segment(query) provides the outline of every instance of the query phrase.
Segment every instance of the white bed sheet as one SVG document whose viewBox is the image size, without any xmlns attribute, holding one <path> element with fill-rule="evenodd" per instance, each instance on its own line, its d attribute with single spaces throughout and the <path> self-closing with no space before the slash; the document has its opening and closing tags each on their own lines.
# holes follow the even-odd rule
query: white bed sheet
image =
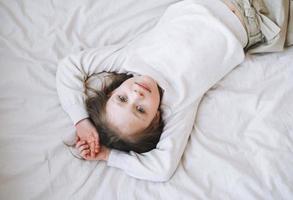
<svg viewBox="0 0 293 200">
<path fill-rule="evenodd" d="M 165 183 L 156 183 L 137 180 L 126 175 L 120 170 L 108 167 L 102 162 L 87 162 L 74 158 L 62 142 L 62 137 L 75 131 L 71 121 L 61 108 L 55 87 L 55 77 L 57 61 L 68 54 L 87 48 L 128 41 L 152 27 L 169 4 L 177 1 L 167 0 L 137 1 L 133 0 L 119 1 L 70 0 L 64 1 L 18 1 L 0 0 L 0 91 L 0 199 L 127 199 L 274 199 L 293 199 L 293 47 L 281 53 L 248 56 L 244 63 L 239 66 L 206 94 L 201 103 L 193 131 L 186 150 L 179 166 L 171 180 Z"/>
</svg>

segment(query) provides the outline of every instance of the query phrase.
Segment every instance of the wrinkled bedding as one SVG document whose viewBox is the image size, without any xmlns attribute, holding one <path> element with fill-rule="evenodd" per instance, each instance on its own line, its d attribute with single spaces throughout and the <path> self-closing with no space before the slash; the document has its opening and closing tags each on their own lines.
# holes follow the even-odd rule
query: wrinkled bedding
<svg viewBox="0 0 293 200">
<path fill-rule="evenodd" d="M 293 46 L 279 53 L 248 55 L 244 63 L 236 68 L 206 93 L 199 107 L 193 131 L 180 164 L 170 181 L 163 183 L 146 182 L 127 176 L 120 170 L 108 167 L 102 162 L 85 162 L 74 157 L 61 141 L 63 137 L 75 131 L 70 119 L 62 109 L 56 92 L 55 75 L 58 60 L 69 54 L 87 48 L 119 43 L 125 43 L 153 27 L 168 5 L 176 1 L 169 0 L 155 1 L 136 1 L 132 0 L 122 1 L 96 1 L 92 0 L 80 1 L 15 1 L 1 0 L 0 5 L 0 91 L 0 199 L 128 199 L 293 199 Z"/>
</svg>

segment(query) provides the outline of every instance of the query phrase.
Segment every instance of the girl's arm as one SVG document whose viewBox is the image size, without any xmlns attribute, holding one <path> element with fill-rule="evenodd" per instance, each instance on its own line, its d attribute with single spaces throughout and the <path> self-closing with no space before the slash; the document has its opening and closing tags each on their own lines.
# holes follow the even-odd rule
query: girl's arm
<svg viewBox="0 0 293 200">
<path fill-rule="evenodd" d="M 124 53 L 120 50 L 122 46 L 115 45 L 96 49 L 92 49 L 86 50 L 74 55 L 69 56 L 60 61 L 58 67 L 56 77 L 56 85 L 58 94 L 62 107 L 70 117 L 75 125 L 81 120 L 89 116 L 86 110 L 85 102 L 86 98 L 84 83 L 87 78 L 93 74 L 98 73 L 105 71 L 115 71 L 119 72 L 121 69 Z"/>
</svg>

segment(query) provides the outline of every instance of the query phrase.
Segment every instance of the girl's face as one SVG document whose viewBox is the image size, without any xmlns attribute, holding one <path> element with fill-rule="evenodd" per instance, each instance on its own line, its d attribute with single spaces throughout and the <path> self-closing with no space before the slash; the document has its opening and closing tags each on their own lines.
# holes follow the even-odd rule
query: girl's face
<svg viewBox="0 0 293 200">
<path fill-rule="evenodd" d="M 160 102 L 160 97 L 159 90 L 157 84 L 151 77 L 147 76 L 137 76 L 126 80 L 117 88 L 111 93 L 111 96 L 106 105 L 106 117 L 111 126 L 126 137 L 134 134 L 147 128 L 152 121 L 156 116 L 160 114 L 158 110 Z"/>
</svg>

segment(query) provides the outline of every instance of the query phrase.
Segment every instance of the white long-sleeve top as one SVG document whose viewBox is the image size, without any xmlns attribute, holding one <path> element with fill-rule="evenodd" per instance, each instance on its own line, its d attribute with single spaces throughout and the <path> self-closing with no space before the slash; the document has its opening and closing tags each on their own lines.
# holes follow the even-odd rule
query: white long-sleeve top
<svg viewBox="0 0 293 200">
<path fill-rule="evenodd" d="M 166 181 L 171 177 L 178 165 L 193 127 L 199 102 L 205 92 L 228 73 L 244 59 L 243 47 L 245 42 L 243 38 L 243 28 L 240 22 L 225 4 L 217 0 L 185 0 L 170 6 L 153 29 L 126 45 L 116 45 L 86 50 L 74 55 L 64 58 L 59 64 L 57 72 L 57 91 L 63 108 L 71 118 L 75 125 L 79 120 L 89 117 L 85 105 L 86 97 L 85 93 L 84 82 L 90 75 L 104 71 L 110 72 L 129 73 L 148 75 L 155 79 L 164 91 L 162 102 L 164 113 L 163 118 L 166 123 L 160 140 L 156 148 L 147 153 L 139 154 L 133 152 L 127 153 L 112 149 L 107 164 L 110 166 L 122 169 L 129 175 L 141 179 L 153 181 Z"/>
</svg>

